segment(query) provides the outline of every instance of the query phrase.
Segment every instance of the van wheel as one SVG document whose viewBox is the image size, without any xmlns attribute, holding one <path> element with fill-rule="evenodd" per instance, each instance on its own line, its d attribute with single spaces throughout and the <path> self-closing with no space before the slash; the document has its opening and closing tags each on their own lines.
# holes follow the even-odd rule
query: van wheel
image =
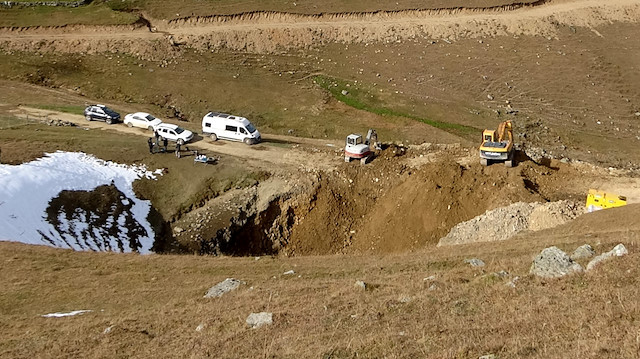
<svg viewBox="0 0 640 359">
<path fill-rule="evenodd" d="M 86 115 L 85 117 L 87 121 L 91 121 L 92 120 L 91 117 L 92 116 Z"/>
<path fill-rule="evenodd" d="M 178 144 L 182 146 L 183 144 L 184 146 L 184 140 L 180 139 L 177 141 Z"/>
<path fill-rule="evenodd" d="M 127 126 L 130 128 L 133 127 L 132 123 L 130 122 L 128 124 L 127 122 Z"/>
<path fill-rule="evenodd" d="M 484 158 L 481 158 L 480 160 L 480 164 L 483 166 L 488 166 L 488 160 Z"/>
<path fill-rule="evenodd" d="M 217 139 L 218 139 L 216 134 L 215 133 L 211 133 L 213 134 L 210 134 L 210 137 L 212 141 L 217 141 Z"/>
<path fill-rule="evenodd" d="M 247 145 L 251 145 L 252 143 L 252 142 L 250 138 L 246 138 L 242 141 Z"/>
<path fill-rule="evenodd" d="M 153 126 L 149 126 L 148 129 L 148 130 L 153 131 L 154 131 L 154 130 Z"/>
<path fill-rule="evenodd" d="M 105 122 L 110 125 L 113 123 L 112 119 L 106 119 L 106 121 Z"/>
</svg>

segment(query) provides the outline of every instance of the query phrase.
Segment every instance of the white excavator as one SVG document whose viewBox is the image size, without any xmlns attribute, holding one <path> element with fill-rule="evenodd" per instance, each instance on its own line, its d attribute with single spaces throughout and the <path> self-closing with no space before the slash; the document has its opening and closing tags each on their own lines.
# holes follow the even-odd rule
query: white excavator
<svg viewBox="0 0 640 359">
<path fill-rule="evenodd" d="M 351 134 L 347 136 L 344 152 L 344 156 L 345 162 L 349 162 L 353 159 L 357 159 L 360 160 L 361 164 L 366 164 L 373 156 L 375 150 L 381 150 L 382 148 L 377 136 L 377 132 L 373 129 L 369 129 L 366 137 L 364 140 L 360 134 Z"/>
</svg>

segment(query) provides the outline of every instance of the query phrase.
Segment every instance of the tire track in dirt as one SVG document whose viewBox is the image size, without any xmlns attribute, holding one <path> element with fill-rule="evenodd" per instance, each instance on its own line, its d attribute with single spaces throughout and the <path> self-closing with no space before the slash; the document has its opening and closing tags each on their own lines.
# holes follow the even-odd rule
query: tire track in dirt
<svg viewBox="0 0 640 359">
<path fill-rule="evenodd" d="M 493 8 L 389 11 L 362 13 L 305 15 L 288 13 L 260 12 L 228 16 L 197 17 L 166 21 L 155 21 L 149 18 L 147 26 L 68 26 L 52 28 L 0 28 L 0 44 L 7 49 L 74 52 L 120 51 L 134 45 L 135 41 L 168 39 L 167 46 L 178 44 L 197 49 L 211 51 L 222 48 L 260 53 L 269 53 L 285 51 L 296 48 L 307 48 L 328 42 L 352 43 L 387 42 L 425 38 L 454 40 L 460 38 L 490 37 L 505 35 L 535 35 L 549 37 L 556 37 L 558 26 L 562 25 L 592 28 L 611 22 L 637 22 L 640 17 L 640 0 L 610 0 L 604 4 L 597 0 L 578 0 L 574 1 L 541 1 L 531 4 L 510 5 Z M 117 46 L 104 46 L 105 42 L 110 43 L 119 42 Z"/>
</svg>

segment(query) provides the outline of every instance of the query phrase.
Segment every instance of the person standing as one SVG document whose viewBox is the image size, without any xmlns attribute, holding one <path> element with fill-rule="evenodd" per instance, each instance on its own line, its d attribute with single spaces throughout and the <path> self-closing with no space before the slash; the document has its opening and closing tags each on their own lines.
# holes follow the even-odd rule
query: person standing
<svg viewBox="0 0 640 359">
<path fill-rule="evenodd" d="M 163 141 L 164 151 L 166 154 L 167 150 L 168 142 L 167 138 L 164 138 Z"/>
<path fill-rule="evenodd" d="M 181 147 L 179 143 L 178 144 L 177 142 L 176 147 L 175 153 L 177 158 L 181 158 Z"/>
<path fill-rule="evenodd" d="M 149 152 L 151 154 L 155 153 L 153 151 L 154 144 L 152 138 L 149 138 L 147 142 L 148 142 Z"/>
</svg>

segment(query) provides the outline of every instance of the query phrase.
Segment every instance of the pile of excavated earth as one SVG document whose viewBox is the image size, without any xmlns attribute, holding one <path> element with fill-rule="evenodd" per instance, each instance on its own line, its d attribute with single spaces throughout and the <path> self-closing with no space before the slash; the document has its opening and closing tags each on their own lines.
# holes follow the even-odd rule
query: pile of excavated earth
<svg viewBox="0 0 640 359">
<path fill-rule="evenodd" d="M 174 226 L 174 233 L 179 243 L 190 252 L 235 255 L 257 255 L 268 254 L 301 255 L 342 253 L 383 253 L 407 251 L 425 247 L 507 240 L 524 231 L 537 231 L 561 225 L 586 212 L 583 199 L 588 187 L 582 176 L 587 170 L 571 164 L 558 162 L 557 167 L 545 166 L 528 159 L 511 170 L 500 164 L 486 167 L 480 165 L 474 149 L 457 146 L 412 146 L 408 148 L 392 145 L 385 149 L 370 163 L 364 166 L 354 163 L 338 165 L 334 170 L 301 172 L 299 176 L 273 176 L 254 187 L 232 191 L 181 218 Z"/>
</svg>

